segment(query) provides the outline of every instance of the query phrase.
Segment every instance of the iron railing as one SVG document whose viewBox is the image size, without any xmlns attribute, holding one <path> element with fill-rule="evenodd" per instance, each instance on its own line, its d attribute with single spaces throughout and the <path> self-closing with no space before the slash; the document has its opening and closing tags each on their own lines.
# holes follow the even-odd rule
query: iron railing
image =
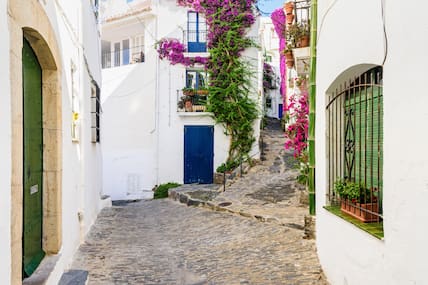
<svg viewBox="0 0 428 285">
<path fill-rule="evenodd" d="M 355 212 L 371 217 L 371 221 L 382 221 L 383 161 L 383 104 L 382 67 L 376 67 L 366 72 L 361 75 L 339 85 L 335 91 L 328 95 L 328 103 L 326 107 L 327 121 L 327 136 L 328 174 L 327 185 L 329 202 L 333 205 L 340 202 L 342 209 L 347 208 Z M 338 181 L 346 181 L 352 183 L 360 184 L 360 198 L 351 201 L 340 198 L 334 189 Z M 372 204 L 368 207 L 364 204 Z"/>
<path fill-rule="evenodd" d="M 137 63 L 141 63 L 145 61 L 144 46 L 137 46 L 130 48 L 126 49 L 122 49 L 111 52 L 104 52 L 102 55 L 102 68 L 108 68 Z M 126 53 L 126 60 L 124 60 L 124 53 Z"/>
</svg>

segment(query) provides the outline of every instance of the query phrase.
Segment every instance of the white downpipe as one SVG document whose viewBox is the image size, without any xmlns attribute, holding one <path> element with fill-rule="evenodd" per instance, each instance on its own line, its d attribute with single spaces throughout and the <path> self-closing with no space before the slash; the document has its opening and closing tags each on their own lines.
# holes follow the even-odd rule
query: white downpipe
<svg viewBox="0 0 428 285">
<path fill-rule="evenodd" d="M 156 155 L 155 159 L 156 163 L 156 185 L 159 185 L 159 162 L 160 158 L 159 156 L 160 128 L 159 124 L 160 125 L 159 121 L 160 115 L 160 107 L 159 100 L 160 96 L 159 92 L 160 88 L 160 79 L 159 81 L 160 75 L 160 59 L 157 55 L 156 64 L 156 75 L 155 98 L 155 108 L 156 112 L 155 119 L 155 125 L 156 137 L 155 141 L 156 147 Z M 156 3 L 157 7 L 156 8 L 157 13 L 155 25 L 155 39 L 158 40 L 159 15 L 159 4 L 160 0 L 157 0 Z"/>
</svg>

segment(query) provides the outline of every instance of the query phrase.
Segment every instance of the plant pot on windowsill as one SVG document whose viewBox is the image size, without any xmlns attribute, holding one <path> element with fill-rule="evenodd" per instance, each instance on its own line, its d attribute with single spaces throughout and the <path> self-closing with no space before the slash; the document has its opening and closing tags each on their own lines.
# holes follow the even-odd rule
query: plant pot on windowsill
<svg viewBox="0 0 428 285">
<path fill-rule="evenodd" d="M 310 38 L 309 35 L 304 35 L 300 37 L 299 42 L 299 46 L 300 48 L 307 47 L 308 47 L 310 42 Z"/>
<path fill-rule="evenodd" d="M 286 21 L 288 25 L 291 25 L 293 23 L 294 19 L 295 16 L 292 14 L 287 14 L 286 17 Z"/>
<path fill-rule="evenodd" d="M 193 112 L 193 104 L 191 100 L 186 100 L 184 105 L 186 113 L 187 112 Z"/>
<path fill-rule="evenodd" d="M 286 66 L 289 68 L 293 68 L 294 64 L 294 59 L 287 59 L 286 62 Z"/>
<path fill-rule="evenodd" d="M 195 112 L 205 112 L 206 110 L 206 106 L 200 105 L 193 105 L 192 107 L 192 111 Z"/>
<path fill-rule="evenodd" d="M 286 4 L 285 2 L 284 9 L 287 15 L 290 14 L 292 14 L 294 9 L 294 3 L 292 2 L 287 2 Z"/>
<path fill-rule="evenodd" d="M 380 220 L 379 214 L 378 198 L 378 194 L 377 188 L 371 187 L 373 188 L 368 189 L 361 183 L 351 181 L 343 180 L 337 180 L 334 184 L 334 191 L 340 196 L 341 204 L 341 211 L 363 222 L 375 222 Z"/>
<path fill-rule="evenodd" d="M 205 94 L 205 96 L 209 94 L 209 91 L 206 89 L 198 89 L 197 92 L 198 95 L 200 95 L 204 96 Z"/>
<path fill-rule="evenodd" d="M 187 96 L 191 96 L 195 95 L 195 90 L 191 88 L 184 88 L 183 90 L 182 88 L 183 95 Z"/>
<path fill-rule="evenodd" d="M 376 222 L 380 219 L 378 215 L 372 214 L 375 213 L 379 213 L 379 208 L 377 203 L 352 203 L 354 202 L 348 200 L 342 199 L 341 202 L 341 211 L 363 222 Z"/>
</svg>

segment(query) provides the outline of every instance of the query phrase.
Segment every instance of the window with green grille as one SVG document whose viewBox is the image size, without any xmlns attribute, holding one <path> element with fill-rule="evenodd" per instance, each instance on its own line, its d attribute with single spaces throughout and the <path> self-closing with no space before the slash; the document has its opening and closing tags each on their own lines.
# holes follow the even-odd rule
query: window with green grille
<svg viewBox="0 0 428 285">
<path fill-rule="evenodd" d="M 338 85 L 336 90 L 329 95 L 326 109 L 327 121 L 327 132 L 328 178 L 327 183 L 329 200 L 332 204 L 340 200 L 334 189 L 335 182 L 340 181 L 355 182 L 363 186 L 369 194 L 363 194 L 358 203 L 374 202 L 378 204 L 377 216 L 382 217 L 383 165 L 383 104 L 382 67 L 376 67 L 350 80 Z"/>
</svg>

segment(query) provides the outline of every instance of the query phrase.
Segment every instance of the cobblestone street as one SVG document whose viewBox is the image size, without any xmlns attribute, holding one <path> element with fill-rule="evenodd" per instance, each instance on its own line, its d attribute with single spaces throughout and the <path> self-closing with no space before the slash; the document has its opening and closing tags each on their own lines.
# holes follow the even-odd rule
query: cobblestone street
<svg viewBox="0 0 428 285">
<path fill-rule="evenodd" d="M 223 284 L 227 285 L 240 284 L 327 284 L 323 279 L 316 252 L 314 240 L 304 239 L 303 222 L 308 209 L 300 204 L 301 190 L 293 181 L 297 171 L 291 169 L 282 147 L 282 133 L 278 130 L 268 128 L 264 133 L 266 148 L 265 160 L 261 164 L 254 167 L 243 177 L 238 179 L 224 192 L 212 197 L 212 203 L 232 202 L 230 207 L 216 211 L 201 207 L 188 207 L 170 199 L 136 202 L 104 209 L 75 258 L 71 268 L 89 270 L 89 284 L 181 284 L 185 285 L 208 284 Z M 269 216 L 274 223 L 264 223 L 259 220 L 269 221 Z"/>
</svg>

